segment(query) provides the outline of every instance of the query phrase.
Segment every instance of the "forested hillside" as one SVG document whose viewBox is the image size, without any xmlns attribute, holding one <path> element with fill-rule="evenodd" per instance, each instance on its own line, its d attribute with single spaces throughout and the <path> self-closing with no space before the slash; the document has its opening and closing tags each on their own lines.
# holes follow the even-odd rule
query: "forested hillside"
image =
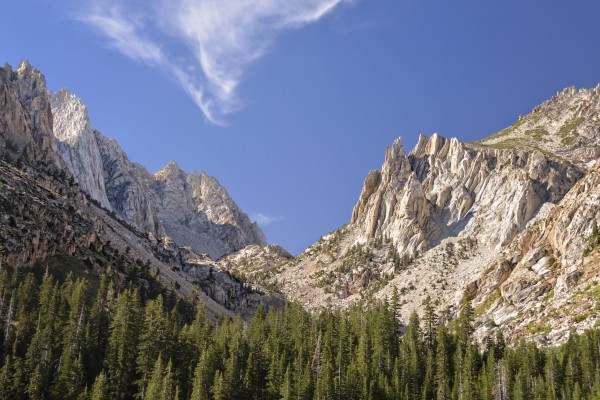
<svg viewBox="0 0 600 400">
<path fill-rule="evenodd" d="M 295 304 L 289 304 L 282 310 L 260 309 L 249 322 L 224 317 L 214 326 L 205 319 L 201 304 L 195 304 L 195 318 L 191 303 L 174 301 L 157 291 L 149 291 L 132 283 L 117 282 L 109 272 L 98 281 L 69 275 L 56 277 L 42 270 L 12 270 L 5 267 L 0 274 L 0 363 L 0 399 L 245 399 L 600 399 L 600 331 L 589 331 L 581 336 L 573 336 L 562 347 L 541 349 L 532 344 L 522 343 L 515 348 L 507 347 L 501 335 L 489 340 L 482 350 L 472 340 L 473 308 L 464 300 L 460 317 L 448 325 L 440 323 L 430 302 L 426 308 L 423 322 L 414 313 L 404 335 L 395 317 L 396 300 L 367 306 L 358 305 L 342 311 L 327 310 L 313 316 Z"/>
</svg>

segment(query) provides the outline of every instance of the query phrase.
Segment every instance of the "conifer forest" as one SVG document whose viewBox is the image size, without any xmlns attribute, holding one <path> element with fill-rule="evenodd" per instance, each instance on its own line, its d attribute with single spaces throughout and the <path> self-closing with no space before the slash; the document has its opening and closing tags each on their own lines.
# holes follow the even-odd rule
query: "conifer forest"
<svg viewBox="0 0 600 400">
<path fill-rule="evenodd" d="M 468 300 L 463 301 L 459 317 L 449 324 L 440 323 L 431 302 L 426 305 L 422 319 L 413 314 L 406 328 L 397 321 L 395 297 L 385 302 L 354 306 L 346 310 L 326 310 L 314 315 L 289 302 L 283 309 L 259 309 L 250 321 L 222 316 L 215 323 L 207 320 L 201 304 L 176 299 L 166 291 L 149 290 L 144 286 L 119 282 L 108 272 L 96 280 L 69 275 L 58 279 L 48 272 L 5 268 L 0 275 L 0 363 L 0 399 L 146 399 L 150 400 L 295 399 L 301 400 L 350 399 L 435 399 L 439 400 L 536 399 L 600 399 L 600 331 L 591 330 L 580 336 L 572 335 L 564 345 L 554 348 L 541 348 L 525 342 L 509 347 L 500 333 L 483 344 L 476 344 L 472 335 L 473 310 Z"/>
</svg>

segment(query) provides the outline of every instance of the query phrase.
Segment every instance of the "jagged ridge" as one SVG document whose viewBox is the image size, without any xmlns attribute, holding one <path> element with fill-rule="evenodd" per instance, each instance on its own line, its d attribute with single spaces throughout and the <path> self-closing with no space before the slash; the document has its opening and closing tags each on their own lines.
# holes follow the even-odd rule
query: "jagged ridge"
<svg viewBox="0 0 600 400">
<path fill-rule="evenodd" d="M 192 246 L 195 251 L 209 254 L 214 260 L 250 245 L 267 245 L 262 229 L 243 213 L 216 179 L 204 173 L 187 174 L 173 161 L 155 174 L 150 174 L 142 165 L 131 162 L 115 140 L 107 138 L 98 131 L 93 129 L 84 104 L 80 99 L 63 89 L 52 96 L 52 108 L 56 143 L 72 174 L 83 190 L 107 209 L 112 210 L 121 218 L 141 230 L 149 232 L 156 237 L 166 235 L 173 238 L 178 244 Z"/>
<path fill-rule="evenodd" d="M 555 161 L 538 152 L 529 152 L 518 150 L 479 149 L 470 147 L 455 139 L 449 140 L 435 134 L 429 139 L 421 135 L 416 147 L 406 156 L 400 140 L 387 150 L 381 173 L 374 171 L 369 174 L 358 202 L 353 211 L 351 222 L 358 230 L 357 242 L 364 242 L 378 236 L 385 236 L 392 239 L 401 255 L 407 253 L 412 256 L 426 251 L 446 238 L 455 236 L 476 237 L 479 243 L 492 246 L 507 244 L 537 212 L 543 203 L 559 201 L 583 174 L 572 165 Z"/>
</svg>

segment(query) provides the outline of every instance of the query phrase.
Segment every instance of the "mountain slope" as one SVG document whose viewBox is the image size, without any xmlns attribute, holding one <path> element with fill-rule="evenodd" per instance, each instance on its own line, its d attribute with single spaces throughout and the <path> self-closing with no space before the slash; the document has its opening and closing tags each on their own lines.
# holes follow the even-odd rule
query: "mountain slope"
<svg viewBox="0 0 600 400">
<path fill-rule="evenodd" d="M 519 148 L 531 150 L 539 150 L 575 164 L 581 168 L 586 169 L 594 165 L 594 161 L 600 157 L 600 84 L 592 89 L 577 89 L 573 87 L 567 88 L 533 109 L 531 113 L 525 116 L 521 116 L 513 125 L 473 144 L 496 148 Z"/>
<path fill-rule="evenodd" d="M 311 247 L 278 276 L 289 285 L 289 295 L 300 300 L 305 299 L 318 307 L 328 301 L 346 303 L 358 299 L 371 281 L 375 286 L 397 274 L 401 276 L 413 270 L 407 266 L 429 260 L 429 251 L 447 246 L 462 248 L 465 260 L 480 257 L 488 259 L 516 236 L 537 213 L 544 202 L 558 202 L 583 174 L 576 167 L 555 161 L 538 152 L 531 153 L 517 150 L 479 149 L 469 147 L 455 139 L 450 140 L 434 135 L 428 139 L 422 136 L 411 154 L 406 155 L 399 140 L 386 150 L 386 158 L 381 171 L 372 171 L 366 179 L 362 192 L 354 209 L 350 224 Z M 304 284 L 311 288 L 303 295 L 297 294 Z M 295 277 L 302 277 L 300 286 L 295 283 Z M 432 281 L 422 287 L 435 288 Z M 314 289 L 320 287 L 320 295 L 316 295 Z M 456 285 L 465 285 L 461 279 Z M 478 273 L 471 268 L 470 274 Z M 458 286 L 453 291 L 461 291 Z"/>
<path fill-rule="evenodd" d="M 598 247 L 589 247 L 594 223 L 599 224 L 597 168 L 599 122 L 595 117 L 600 106 L 597 89 L 576 91 L 567 89 L 526 116 L 518 129 L 510 128 L 511 142 L 497 142 L 494 136 L 471 145 L 435 134 L 429 138 L 421 136 L 415 148 L 407 155 L 398 139 L 388 150 L 381 171 L 371 171 L 367 177 L 349 224 L 326 236 L 295 259 L 271 271 L 265 279 L 271 284 L 279 286 L 284 294 L 309 308 L 319 308 L 329 305 L 344 307 L 365 298 L 390 298 L 395 288 L 398 292 L 401 318 L 406 322 L 413 309 L 421 313 L 426 296 L 432 297 L 444 321 L 453 318 L 465 291 L 471 296 L 478 313 L 478 334 L 481 341 L 499 327 L 512 334 L 511 339 L 538 333 L 536 316 L 554 314 L 539 340 L 549 344 L 559 342 L 577 314 L 586 321 L 576 326 L 581 330 L 594 324 L 596 312 L 586 314 L 578 307 L 564 308 L 565 303 L 578 296 L 580 307 L 595 295 L 595 290 L 587 289 L 589 296 L 581 296 L 580 277 L 598 278 Z M 532 127 L 550 125 L 545 131 L 555 133 L 576 115 L 578 119 L 572 129 L 578 136 L 569 147 L 560 147 L 559 139 L 534 142 L 531 136 Z M 590 252 L 584 263 L 582 257 L 584 251 Z"/>
</svg>

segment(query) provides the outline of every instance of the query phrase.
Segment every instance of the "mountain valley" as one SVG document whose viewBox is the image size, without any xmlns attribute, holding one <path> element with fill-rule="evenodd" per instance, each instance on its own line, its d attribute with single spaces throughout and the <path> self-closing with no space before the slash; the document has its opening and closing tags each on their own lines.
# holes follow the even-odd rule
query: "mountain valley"
<svg viewBox="0 0 600 400">
<path fill-rule="evenodd" d="M 130 160 L 117 142 L 94 129 L 83 101 L 65 89 L 52 93 L 47 88 L 43 74 L 25 61 L 15 71 L 9 64 L 0 69 L 0 399 L 154 399 L 158 400 L 275 399 L 579 399 L 600 397 L 600 268 L 600 88 L 563 90 L 506 129 L 473 143 L 421 134 L 415 148 L 407 153 L 399 138 L 386 149 L 381 171 L 369 171 L 348 223 L 325 236 L 297 256 L 267 241 L 262 229 L 241 210 L 217 179 L 202 172 L 185 173 L 174 160 L 155 173 Z"/>
<path fill-rule="evenodd" d="M 431 297 L 444 320 L 456 319 L 463 294 L 467 291 L 477 312 L 476 335 L 481 342 L 501 328 L 510 340 L 531 336 L 544 345 L 563 342 L 572 328 L 579 332 L 596 325 L 598 251 L 594 242 L 599 219 L 598 204 L 600 140 L 600 89 L 565 89 L 503 131 L 471 144 L 433 134 L 430 138 L 421 135 L 415 148 L 407 154 L 399 138 L 387 149 L 382 170 L 369 172 L 348 224 L 329 234 L 295 258 L 278 245 L 269 245 L 258 225 L 239 209 L 216 179 L 202 173 L 186 174 L 174 161 L 153 175 L 141 165 L 130 161 L 118 144 L 92 127 L 85 104 L 66 89 L 48 95 L 42 74 L 25 62 L 14 73 L 9 65 L 3 69 L 2 138 L 3 216 L 2 241 L 6 250 L 5 264 L 29 266 L 60 253 L 83 259 L 96 270 L 106 263 L 93 254 L 112 252 L 118 268 L 126 273 L 134 266 L 145 265 L 145 271 L 160 270 L 163 284 L 183 298 L 193 291 L 211 304 L 210 312 L 241 311 L 249 316 L 258 304 L 278 304 L 283 296 L 313 311 L 327 307 L 347 307 L 354 303 L 400 296 L 399 319 L 405 324 L 413 311 L 422 312 L 424 299 Z"/>
</svg>

